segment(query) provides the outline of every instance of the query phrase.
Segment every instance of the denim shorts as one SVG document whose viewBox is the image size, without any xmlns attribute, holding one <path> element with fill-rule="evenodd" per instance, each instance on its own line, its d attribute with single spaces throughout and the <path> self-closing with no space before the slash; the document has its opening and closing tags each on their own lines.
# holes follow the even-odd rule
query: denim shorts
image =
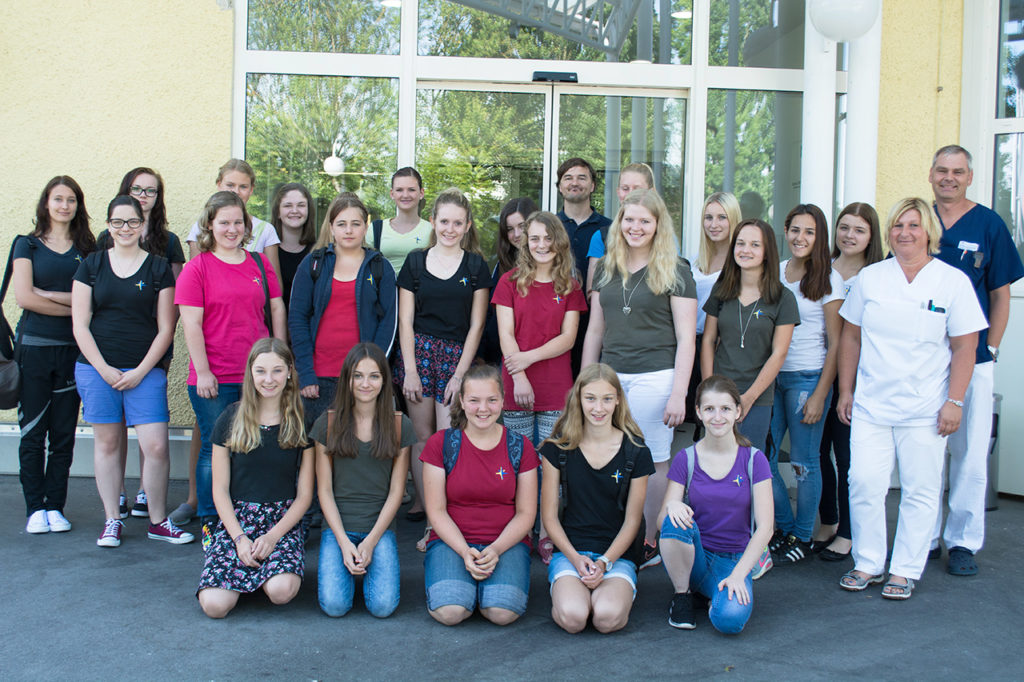
<svg viewBox="0 0 1024 682">
<path fill-rule="evenodd" d="M 77 362 L 75 366 L 75 377 L 78 391 L 82 399 L 84 420 L 92 424 L 107 424 L 120 423 L 123 419 L 127 426 L 155 423 L 167 423 L 169 419 L 166 371 L 154 367 L 135 388 L 122 391 L 116 390 L 107 383 L 95 368 L 88 364 Z"/>
<path fill-rule="evenodd" d="M 472 612 L 478 604 L 481 609 L 492 608 L 502 608 L 522 616 L 526 609 L 530 582 L 530 559 L 529 550 L 523 542 L 518 543 L 502 554 L 494 571 L 490 577 L 481 581 L 475 580 L 465 567 L 462 557 L 441 540 L 434 540 L 428 545 L 424 566 L 427 604 L 428 610 L 433 611 L 443 606 L 458 605 Z M 487 545 L 470 543 L 471 548 L 482 549 Z"/>
<path fill-rule="evenodd" d="M 552 587 L 558 579 L 566 576 L 581 577 L 572 562 L 561 552 L 555 552 L 548 567 L 548 580 Z M 636 595 L 637 570 L 635 564 L 628 559 L 620 558 L 612 564 L 611 569 L 604 574 L 605 579 L 618 578 L 626 581 L 632 586 L 634 599 Z M 578 553 L 593 560 L 597 559 L 600 553 L 583 551 Z"/>
</svg>

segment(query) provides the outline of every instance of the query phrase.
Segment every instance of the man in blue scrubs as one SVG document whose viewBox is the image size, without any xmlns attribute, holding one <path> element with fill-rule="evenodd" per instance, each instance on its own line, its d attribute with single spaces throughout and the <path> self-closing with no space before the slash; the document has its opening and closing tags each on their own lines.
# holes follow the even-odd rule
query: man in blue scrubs
<svg viewBox="0 0 1024 682">
<path fill-rule="evenodd" d="M 947 439 L 950 453 L 948 514 L 943 538 L 949 551 L 948 572 L 953 575 L 967 576 L 976 574 L 978 569 L 974 555 L 983 545 L 987 462 L 992 420 L 994 369 L 1000 343 L 1007 325 L 1010 307 L 1010 284 L 1024 276 L 1024 267 L 1005 223 L 995 212 L 966 198 L 966 192 L 973 179 L 970 152 L 957 145 L 948 145 L 936 151 L 929 175 L 934 194 L 934 209 L 942 227 L 939 258 L 968 274 L 990 326 L 979 333 L 975 369 L 961 408 L 963 412 L 960 428 Z M 932 540 L 932 557 L 939 554 L 938 542 L 942 524 L 941 505 Z"/>
</svg>

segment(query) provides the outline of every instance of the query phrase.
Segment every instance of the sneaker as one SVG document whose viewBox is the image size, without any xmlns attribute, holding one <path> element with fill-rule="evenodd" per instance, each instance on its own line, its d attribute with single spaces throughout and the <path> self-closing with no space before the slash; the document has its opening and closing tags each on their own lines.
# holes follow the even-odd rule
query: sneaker
<svg viewBox="0 0 1024 682">
<path fill-rule="evenodd" d="M 768 552 L 772 554 L 776 554 L 786 539 L 786 534 L 782 531 L 776 528 L 768 544 Z"/>
<path fill-rule="evenodd" d="M 71 530 L 71 524 L 59 510 L 46 510 L 46 516 L 50 531 L 55 532 L 65 532 Z"/>
<path fill-rule="evenodd" d="M 101 536 L 97 539 L 96 544 L 101 547 L 118 547 L 121 543 L 121 535 L 124 524 L 120 519 L 115 519 L 111 518 L 106 520 Z"/>
<path fill-rule="evenodd" d="M 207 516 L 201 518 L 201 543 L 204 551 L 209 547 L 213 539 L 213 534 L 217 526 L 218 518 L 217 516 Z"/>
<path fill-rule="evenodd" d="M 638 570 L 640 570 L 660 564 L 662 560 L 657 546 L 649 544 L 645 541 L 643 547 L 643 554 L 641 563 Z"/>
<path fill-rule="evenodd" d="M 757 563 L 751 572 L 751 576 L 752 580 L 757 580 L 768 572 L 774 565 L 772 557 L 767 547 L 766 547 L 763 552 Z"/>
<path fill-rule="evenodd" d="M 47 518 L 47 513 L 43 510 L 38 510 L 29 516 L 26 527 L 26 532 L 32 534 L 40 534 L 50 532 L 50 527 Z"/>
<path fill-rule="evenodd" d="M 149 524 L 148 537 L 151 539 L 164 541 L 173 544 L 186 544 L 191 542 L 195 539 L 193 534 L 182 530 L 176 526 L 168 518 L 159 524 Z"/>
<path fill-rule="evenodd" d="M 169 515 L 171 522 L 177 526 L 183 526 L 189 523 L 196 514 L 196 509 L 194 508 L 186 502 L 184 502 Z"/>
<path fill-rule="evenodd" d="M 689 592 L 685 593 L 675 593 L 670 603 L 669 624 L 674 628 L 691 630 L 696 628 L 693 594 Z"/>
<path fill-rule="evenodd" d="M 930 549 L 928 555 L 928 560 L 934 560 L 939 559 L 942 555 L 942 550 L 941 546 L 937 546 Z"/>
<path fill-rule="evenodd" d="M 122 493 L 119 497 L 119 518 L 123 520 L 129 517 L 129 510 L 127 504 L 126 496 Z"/>
<path fill-rule="evenodd" d="M 139 491 L 136 497 L 131 512 L 131 516 L 139 518 L 148 517 L 148 510 L 147 497 L 145 491 Z"/>
<path fill-rule="evenodd" d="M 786 538 L 775 554 L 774 561 L 778 563 L 794 563 L 804 559 L 810 554 L 809 543 L 802 541 L 790 534 Z"/>
</svg>

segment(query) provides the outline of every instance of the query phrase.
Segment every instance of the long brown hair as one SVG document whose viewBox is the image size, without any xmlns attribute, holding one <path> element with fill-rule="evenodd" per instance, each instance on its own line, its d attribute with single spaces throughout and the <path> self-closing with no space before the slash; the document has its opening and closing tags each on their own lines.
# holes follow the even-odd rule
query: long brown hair
<svg viewBox="0 0 1024 682">
<path fill-rule="evenodd" d="M 164 183 L 159 173 L 149 167 L 137 167 L 126 173 L 121 182 L 118 193 L 120 195 L 131 195 L 131 188 L 137 177 L 143 174 L 150 174 L 156 179 L 157 189 L 157 195 L 149 216 L 146 238 L 144 242 L 140 240 L 140 245 L 146 250 L 157 255 L 164 256 L 169 242 L 168 223 L 164 197 Z"/>
<path fill-rule="evenodd" d="M 741 270 L 735 259 L 736 242 L 740 233 L 744 227 L 753 226 L 760 230 L 764 256 L 759 286 L 761 297 L 769 304 L 774 304 L 781 298 L 783 289 L 779 275 L 779 255 L 774 233 L 770 225 L 761 219 L 749 219 L 741 222 L 735 229 L 730 245 L 730 253 L 725 262 L 722 272 L 712 290 L 713 294 L 722 302 L 738 298 L 741 288 Z"/>
<path fill-rule="evenodd" d="M 830 279 L 832 271 L 828 245 L 828 230 L 826 218 L 820 208 L 813 204 L 797 204 L 786 217 L 784 224 L 787 233 L 794 218 L 801 215 L 809 215 L 814 220 L 815 226 L 814 242 L 809 259 L 805 266 L 805 273 L 801 279 L 799 288 L 804 297 L 811 301 L 819 301 L 832 292 Z"/>
<path fill-rule="evenodd" d="M 596 363 L 586 367 L 581 371 L 568 394 L 565 407 L 555 424 L 549 437 L 545 442 L 550 442 L 560 449 L 569 450 L 578 448 L 584 434 L 585 422 L 582 405 L 582 393 L 586 386 L 597 381 L 605 381 L 613 387 L 619 399 L 611 418 L 611 425 L 625 434 L 634 445 L 643 444 L 643 433 L 631 414 L 626 397 L 616 373 L 608 364 Z"/>
<path fill-rule="evenodd" d="M 212 195 L 205 205 L 198 222 L 200 230 L 196 241 L 198 248 L 201 252 L 208 252 L 213 251 L 215 244 L 212 228 L 215 218 L 221 209 L 229 207 L 237 207 L 241 209 L 244 227 L 243 237 L 238 248 L 243 248 L 252 240 L 252 224 L 246 209 L 245 204 L 239 196 L 230 191 L 219 191 Z"/>
<path fill-rule="evenodd" d="M 69 224 L 69 236 L 74 246 L 83 257 L 96 249 L 96 242 L 89 225 L 90 218 L 85 205 L 84 194 L 78 183 L 69 176 L 61 175 L 53 178 L 45 185 L 36 207 L 35 228 L 30 236 L 41 239 L 48 234 L 51 226 L 48 203 L 50 194 L 55 187 L 65 186 L 72 190 L 76 198 L 76 211 Z"/>
<path fill-rule="evenodd" d="M 831 254 L 832 259 L 838 258 L 841 254 L 838 244 L 838 226 L 843 217 L 851 215 L 861 218 L 869 224 L 869 242 L 864 252 L 865 266 L 880 262 L 884 257 L 883 242 L 880 231 L 880 222 L 877 212 L 871 204 L 860 202 L 855 202 L 848 205 L 839 213 L 834 226 L 834 244 Z"/>
<path fill-rule="evenodd" d="M 701 402 L 704 394 L 708 392 L 719 392 L 728 395 L 736 404 L 739 416 L 743 416 L 741 412 L 741 398 L 740 393 L 734 381 L 722 375 L 712 375 L 702 381 L 696 389 L 694 405 L 699 419 Z M 751 447 L 751 441 L 739 432 L 739 419 L 733 425 L 733 433 L 739 446 Z"/>
<path fill-rule="evenodd" d="M 360 211 L 365 225 L 368 229 L 368 211 L 364 203 L 354 192 L 343 192 L 334 198 L 329 206 L 320 230 L 319 236 L 314 247 L 316 249 L 323 248 L 333 243 L 333 233 L 331 227 L 333 222 L 342 211 L 352 207 Z M 364 247 L 365 245 L 365 232 L 364 234 Z"/>
<path fill-rule="evenodd" d="M 383 352 L 375 343 L 360 342 L 351 348 L 343 364 L 332 409 L 328 414 L 328 426 L 326 447 L 328 454 L 337 457 L 356 458 L 360 444 L 356 435 L 355 410 L 355 397 L 352 387 L 353 377 L 357 365 L 364 359 L 369 359 L 375 364 L 381 376 L 382 386 L 375 401 L 370 452 L 375 459 L 393 459 L 399 450 L 399 441 L 393 417 L 393 398 L 391 374 L 387 358 Z"/>
<path fill-rule="evenodd" d="M 513 214 L 518 213 L 526 219 L 527 226 L 529 222 L 528 218 L 539 210 L 536 204 L 530 197 L 519 197 L 506 202 L 499 215 L 498 226 L 496 238 L 496 250 L 499 276 L 515 267 L 520 248 L 509 241 L 507 220 Z"/>
<path fill-rule="evenodd" d="M 499 395 L 504 396 L 503 384 L 500 370 L 496 366 L 488 364 L 475 364 L 468 369 L 463 377 L 458 390 L 452 400 L 450 408 L 450 419 L 451 427 L 461 430 L 465 429 L 468 423 L 468 419 L 462 407 L 461 402 L 465 385 L 470 381 L 488 380 L 496 382 Z"/>
<path fill-rule="evenodd" d="M 309 191 L 303 184 L 292 182 L 283 184 L 276 191 L 272 201 L 271 222 L 279 238 L 283 240 L 283 224 L 280 205 L 286 195 L 293 190 L 301 193 L 307 202 L 307 217 L 300 231 L 299 243 L 303 245 L 312 245 L 317 239 L 316 224 L 316 208 L 312 197 Z"/>
<path fill-rule="evenodd" d="M 552 261 L 551 274 L 554 291 L 560 296 L 567 296 L 580 286 L 576 278 L 575 261 L 568 236 L 563 224 L 556 215 L 546 211 L 534 211 L 527 219 L 527 229 L 523 237 L 527 239 L 529 228 L 534 224 L 542 225 L 551 239 L 554 256 Z M 523 247 L 519 249 L 516 268 L 511 276 L 520 296 L 525 297 L 536 278 L 537 263 L 525 242 Z"/>
<path fill-rule="evenodd" d="M 257 448 L 262 441 L 258 412 L 260 398 L 252 374 L 252 367 L 259 354 L 274 353 L 285 362 L 288 369 L 288 376 L 280 398 L 280 426 L 278 434 L 278 445 L 286 449 L 306 446 L 308 442 L 305 429 L 302 404 L 299 398 L 299 383 L 293 354 L 285 342 L 273 337 L 265 337 L 255 342 L 250 351 L 246 364 L 238 410 L 234 416 L 226 445 L 231 452 L 246 453 Z"/>
</svg>

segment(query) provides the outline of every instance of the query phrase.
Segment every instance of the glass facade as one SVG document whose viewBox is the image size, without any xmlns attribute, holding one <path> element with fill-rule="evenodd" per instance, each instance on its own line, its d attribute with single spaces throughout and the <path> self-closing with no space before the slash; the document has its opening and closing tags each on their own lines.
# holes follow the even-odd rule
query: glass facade
<svg viewBox="0 0 1024 682">
<path fill-rule="evenodd" d="M 379 54 L 391 55 L 399 54 L 400 8 L 386 6 L 379 0 L 248 0 L 247 44 L 248 50 L 261 50 L 330 53 Z"/>
</svg>

